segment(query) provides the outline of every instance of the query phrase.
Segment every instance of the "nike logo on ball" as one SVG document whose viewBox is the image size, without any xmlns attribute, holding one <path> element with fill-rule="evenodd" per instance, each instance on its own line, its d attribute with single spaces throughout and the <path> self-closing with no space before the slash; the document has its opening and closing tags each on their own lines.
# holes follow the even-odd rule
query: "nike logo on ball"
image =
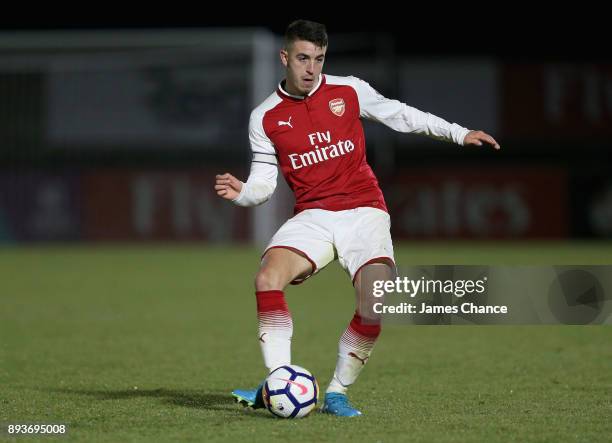
<svg viewBox="0 0 612 443">
<path fill-rule="evenodd" d="M 299 387 L 301 391 L 299 395 L 303 395 L 307 393 L 308 391 L 307 387 L 304 385 L 295 381 L 286 379 L 278 378 L 279 380 L 284 381 L 288 383 L 293 384 Z"/>
</svg>

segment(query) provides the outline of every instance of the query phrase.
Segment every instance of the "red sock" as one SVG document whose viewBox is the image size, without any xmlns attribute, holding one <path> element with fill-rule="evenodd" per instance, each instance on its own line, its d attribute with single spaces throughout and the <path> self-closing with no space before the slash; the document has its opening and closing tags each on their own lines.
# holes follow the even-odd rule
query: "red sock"
<svg viewBox="0 0 612 443">
<path fill-rule="evenodd" d="M 337 365 L 331 382 L 326 392 L 336 392 L 345 393 L 348 387 L 354 383 L 370 356 L 375 343 L 381 331 L 381 324 L 364 324 L 363 318 L 356 312 L 348 327 L 340 338 Z"/>
<path fill-rule="evenodd" d="M 277 290 L 269 291 L 256 291 L 257 303 L 257 312 L 259 324 L 259 339 L 265 364 L 269 371 L 283 365 L 290 364 L 291 360 L 291 340 L 293 329 L 292 319 L 285 300 L 283 291 Z"/>
</svg>

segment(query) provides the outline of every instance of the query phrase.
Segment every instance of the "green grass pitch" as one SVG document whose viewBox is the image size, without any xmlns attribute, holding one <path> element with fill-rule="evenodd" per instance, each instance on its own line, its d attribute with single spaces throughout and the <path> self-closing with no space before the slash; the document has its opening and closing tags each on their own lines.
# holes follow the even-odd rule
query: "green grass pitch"
<svg viewBox="0 0 612 443">
<path fill-rule="evenodd" d="M 253 277 L 258 265 L 258 252 L 255 248 L 190 246 L 104 246 L 0 248 L 0 440 L 11 440 L 5 431 L 8 423 L 67 423 L 68 435 L 61 438 L 40 437 L 45 441 L 129 442 L 133 441 L 334 442 L 428 442 L 515 441 L 519 442 L 612 441 L 612 326 L 386 326 L 363 374 L 350 391 L 351 400 L 366 414 L 358 419 L 340 419 L 317 413 L 303 420 L 277 420 L 265 411 L 245 411 L 233 402 L 229 394 L 234 387 L 254 387 L 265 375 L 258 344 Z M 324 390 L 333 370 L 338 339 L 353 314 L 353 292 L 347 275 L 334 263 L 303 285 L 287 289 L 287 299 L 294 319 L 293 362 L 312 370 Z M 612 264 L 611 244 L 579 243 L 408 243 L 396 245 L 397 264 Z M 22 436 L 13 441 L 30 441 Z"/>
</svg>

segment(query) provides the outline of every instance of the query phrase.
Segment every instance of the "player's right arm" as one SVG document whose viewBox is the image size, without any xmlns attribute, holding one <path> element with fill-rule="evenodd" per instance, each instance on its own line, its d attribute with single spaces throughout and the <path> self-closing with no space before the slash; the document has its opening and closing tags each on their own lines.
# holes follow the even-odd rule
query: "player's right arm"
<svg viewBox="0 0 612 443">
<path fill-rule="evenodd" d="M 226 172 L 227 173 L 216 175 L 215 190 L 218 196 L 228 200 L 235 200 L 239 195 L 241 191 L 243 186 L 242 182 L 232 175 Z"/>
<path fill-rule="evenodd" d="M 216 176 L 215 190 L 219 196 L 241 206 L 255 206 L 263 203 L 269 199 L 276 188 L 278 171 L 278 163 L 275 149 L 272 143 L 265 133 L 262 122 L 263 116 L 259 113 L 254 111 L 251 115 L 249 123 L 249 137 L 251 148 L 253 154 L 249 176 L 246 182 L 242 182 L 232 175 L 228 173 Z"/>
</svg>

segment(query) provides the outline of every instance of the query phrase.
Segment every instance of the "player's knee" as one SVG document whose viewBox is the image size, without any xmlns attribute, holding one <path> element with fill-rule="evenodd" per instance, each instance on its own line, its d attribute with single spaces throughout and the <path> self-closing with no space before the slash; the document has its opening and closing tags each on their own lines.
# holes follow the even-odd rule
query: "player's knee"
<svg viewBox="0 0 612 443">
<path fill-rule="evenodd" d="M 285 285 L 286 285 L 281 276 L 279 272 L 269 268 L 261 268 L 255 278 L 255 286 L 257 291 L 279 290 L 283 290 Z"/>
</svg>

